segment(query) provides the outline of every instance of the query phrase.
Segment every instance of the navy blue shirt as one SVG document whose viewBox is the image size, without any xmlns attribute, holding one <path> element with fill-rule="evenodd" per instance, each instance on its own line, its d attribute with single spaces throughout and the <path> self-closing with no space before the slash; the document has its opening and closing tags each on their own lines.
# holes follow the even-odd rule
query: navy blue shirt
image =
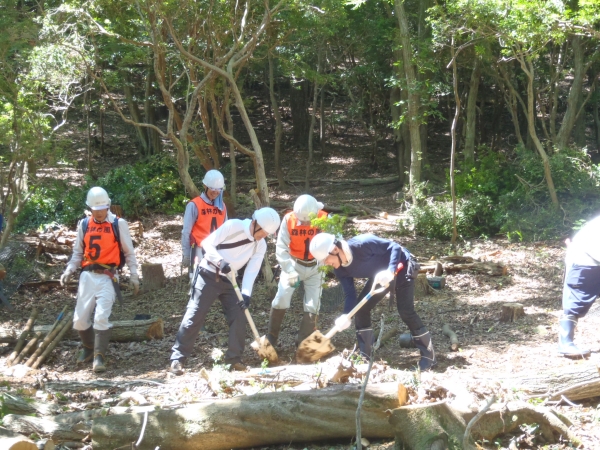
<svg viewBox="0 0 600 450">
<path fill-rule="evenodd" d="M 354 283 L 354 278 L 367 278 L 372 280 L 378 272 L 388 269 L 395 274 L 398 263 L 403 263 L 407 268 L 407 262 L 411 256 L 408 250 L 399 245 L 398 243 L 369 234 L 361 234 L 347 241 L 353 257 L 351 264 L 346 267 L 341 266 L 333 271 L 338 279 L 339 279 L 344 291 L 345 297 L 345 302 L 344 313 L 348 313 L 358 302 L 357 295 Z"/>
</svg>

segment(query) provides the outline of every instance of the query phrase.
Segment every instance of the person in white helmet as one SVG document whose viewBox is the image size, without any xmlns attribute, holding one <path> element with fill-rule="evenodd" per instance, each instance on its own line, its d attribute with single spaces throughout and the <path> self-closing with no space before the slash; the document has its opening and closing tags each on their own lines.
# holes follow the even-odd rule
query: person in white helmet
<svg viewBox="0 0 600 450">
<path fill-rule="evenodd" d="M 223 175 L 217 170 L 212 169 L 206 172 L 202 182 L 204 186 L 204 190 L 200 195 L 188 202 L 184 215 L 181 243 L 182 247 L 182 266 L 187 268 L 191 278 L 193 274 L 193 265 L 202 259 L 202 253 L 201 246 L 204 239 L 211 233 L 221 226 L 227 219 L 227 209 L 223 199 L 223 192 L 225 188 L 225 181 Z"/>
<path fill-rule="evenodd" d="M 320 306 L 322 275 L 317 266 L 317 261 L 309 251 L 310 241 L 320 232 L 318 228 L 311 226 L 311 218 L 328 216 L 326 212 L 322 211 L 323 205 L 310 195 L 302 195 L 295 201 L 293 211 L 284 216 L 277 238 L 276 251 L 276 257 L 281 269 L 278 290 L 272 302 L 272 307 L 270 313 L 267 338 L 275 348 L 276 347 L 284 316 L 290 305 L 292 296 L 300 281 L 304 284 L 303 314 L 297 335 L 296 346 L 315 330 Z"/>
<path fill-rule="evenodd" d="M 370 358 L 374 335 L 371 322 L 370 312 L 384 297 L 390 289 L 395 288 L 396 303 L 400 317 L 410 330 L 414 344 L 419 349 L 421 357 L 418 365 L 420 370 L 428 370 L 436 364 L 436 360 L 430 334 L 414 308 L 414 289 L 419 267 L 418 263 L 408 250 L 393 241 L 380 238 L 371 234 L 362 234 L 345 241 L 327 233 L 320 233 L 311 241 L 310 251 L 319 262 L 333 267 L 335 275 L 339 279 L 345 294 L 344 314 L 336 320 L 336 326 L 341 330 L 348 328 L 352 322 L 345 316 L 371 289 L 373 285 L 388 286 L 383 292 L 373 296 L 354 316 L 357 339 L 361 353 L 366 357 Z M 354 278 L 367 278 L 368 280 L 361 293 L 357 296 L 354 282 Z"/>
<path fill-rule="evenodd" d="M 83 347 L 77 358 L 78 365 L 89 362 L 93 359 L 93 372 L 102 372 L 106 370 L 106 353 L 110 337 L 110 329 L 112 325 L 109 320 L 115 299 L 120 293 L 116 272 L 125 264 L 130 268 L 130 286 L 136 295 L 139 289 L 139 281 L 136 258 L 127 222 L 110 212 L 111 201 L 106 191 L 100 187 L 93 187 L 88 191 L 86 204 L 90 208 L 92 217 L 81 220 L 77 228 L 77 239 L 74 245 L 72 257 L 60 279 L 61 285 L 66 285 L 77 269 L 82 268 L 73 320 L 73 328 L 78 330 Z M 94 313 L 93 325 L 91 318 Z"/>
<path fill-rule="evenodd" d="M 183 373 L 183 367 L 187 358 L 191 355 L 195 341 L 213 303 L 219 298 L 229 326 L 228 349 L 223 360 L 233 370 L 246 370 L 241 361 L 246 339 L 246 323 L 244 311 L 250 305 L 253 285 L 262 263 L 267 247 L 264 237 L 275 233 L 280 226 L 280 218 L 275 210 L 267 207 L 255 211 L 252 218 L 243 220 L 235 219 L 229 220 L 205 239 L 202 244 L 204 255 L 195 272 L 189 301 L 172 350 L 170 372 L 179 375 Z M 232 271 L 236 272 L 246 265 L 241 286 L 243 301 L 239 301 L 232 284 L 226 276 Z"/>
</svg>

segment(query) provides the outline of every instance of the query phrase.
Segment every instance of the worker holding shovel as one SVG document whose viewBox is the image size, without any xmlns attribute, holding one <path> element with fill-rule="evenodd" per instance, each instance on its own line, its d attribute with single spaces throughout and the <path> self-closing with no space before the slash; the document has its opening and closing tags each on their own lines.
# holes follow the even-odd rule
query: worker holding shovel
<svg viewBox="0 0 600 450">
<path fill-rule="evenodd" d="M 275 233 L 280 226 L 280 218 L 276 211 L 270 208 L 262 208 L 255 211 L 251 220 L 230 219 L 203 241 L 202 245 L 204 257 L 195 269 L 190 298 L 172 350 L 170 372 L 177 375 L 182 375 L 185 361 L 191 355 L 195 341 L 211 306 L 219 298 L 229 326 L 228 348 L 224 360 L 232 370 L 246 370 L 241 360 L 245 345 L 246 329 L 245 309 L 250 305 L 253 285 L 262 263 L 267 247 L 264 237 Z M 228 274 L 239 271 L 245 265 L 241 292 L 242 300 L 239 300 L 234 286 L 228 278 Z"/>
<path fill-rule="evenodd" d="M 390 289 L 389 285 L 395 283 L 395 291 L 397 308 L 401 318 L 411 331 L 413 342 L 420 352 L 419 370 L 426 370 L 435 365 L 436 361 L 430 333 L 424 325 L 414 308 L 414 288 L 419 266 L 409 251 L 395 242 L 377 237 L 371 234 L 358 235 L 347 241 L 339 239 L 329 233 L 321 233 L 311 241 L 310 252 L 322 264 L 332 266 L 336 276 L 340 281 L 345 294 L 344 314 L 335 321 L 335 328 L 339 331 L 349 328 L 351 321 L 347 315 L 359 302 L 364 296 L 373 295 L 355 314 L 355 326 L 359 350 L 364 357 L 370 357 L 374 337 L 371 321 L 370 312 Z M 368 280 L 360 295 L 357 297 L 354 282 L 354 278 L 367 278 Z M 375 285 L 386 286 L 388 288 L 376 293 L 371 291 Z"/>
<path fill-rule="evenodd" d="M 298 345 L 315 330 L 320 306 L 320 300 L 322 288 L 322 273 L 318 269 L 316 259 L 310 254 L 309 247 L 311 241 L 320 230 L 315 227 L 311 226 L 311 218 L 327 216 L 326 212 L 322 211 L 323 205 L 310 195 L 302 195 L 295 201 L 293 211 L 285 215 L 282 221 L 282 225 L 277 237 L 276 252 L 276 258 L 282 269 L 277 292 L 272 304 L 270 314 L 267 338 L 273 346 L 276 346 L 285 313 L 290 306 L 292 295 L 300 282 L 304 282 L 303 316 L 300 323 L 296 344 Z"/>
</svg>

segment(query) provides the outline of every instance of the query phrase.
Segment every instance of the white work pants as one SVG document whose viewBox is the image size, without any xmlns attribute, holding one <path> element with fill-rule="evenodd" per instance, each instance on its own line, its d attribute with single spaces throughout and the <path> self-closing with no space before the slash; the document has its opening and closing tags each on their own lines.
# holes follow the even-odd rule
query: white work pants
<svg viewBox="0 0 600 450">
<path fill-rule="evenodd" d="M 95 330 L 105 330 L 109 329 L 113 326 L 108 320 L 111 314 L 112 306 L 115 300 L 116 295 L 111 278 L 106 275 L 96 273 L 89 271 L 83 271 L 80 276 L 77 299 L 73 320 L 73 328 L 77 330 L 87 330 L 92 324 L 91 317 L 95 307 L 94 321 L 93 325 Z"/>
<path fill-rule="evenodd" d="M 318 314 L 320 309 L 320 303 L 323 273 L 318 270 L 317 265 L 310 267 L 306 267 L 296 263 L 294 268 L 299 275 L 299 280 L 303 282 L 304 286 L 304 311 L 314 314 Z M 272 309 L 289 309 L 293 293 L 296 288 L 289 286 L 287 272 L 282 272 L 279 281 L 277 294 L 272 302 Z"/>
</svg>

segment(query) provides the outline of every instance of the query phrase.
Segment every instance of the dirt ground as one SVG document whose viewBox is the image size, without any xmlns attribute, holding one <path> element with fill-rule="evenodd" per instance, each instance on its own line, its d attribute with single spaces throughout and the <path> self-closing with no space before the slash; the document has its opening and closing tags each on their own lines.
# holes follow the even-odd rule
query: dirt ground
<svg viewBox="0 0 600 450">
<path fill-rule="evenodd" d="M 582 362 L 559 357 L 556 352 L 557 324 L 561 306 L 561 283 L 563 274 L 564 246 L 561 240 L 532 243 L 511 243 L 501 237 L 461 242 L 457 253 L 507 265 L 507 276 L 488 276 L 465 271 L 446 276 L 446 285 L 438 294 L 416 297 L 416 309 L 432 333 L 438 362 L 434 372 L 472 377 L 501 379 L 519 373 L 530 373 L 575 366 Z M 174 378 L 167 373 L 170 351 L 188 299 L 186 275 L 180 277 L 182 215 L 156 215 L 143 217 L 144 237 L 137 242 L 136 252 L 139 263 L 161 263 L 167 277 L 166 288 L 134 297 L 126 296 L 125 307 L 114 305 L 112 320 L 132 319 L 137 314 L 143 313 L 164 319 L 164 340 L 138 343 L 111 343 L 109 353 L 109 369 L 100 378 L 123 382 L 144 378 L 187 387 L 188 393 L 201 368 L 213 368 L 212 349 L 226 349 L 227 329 L 225 320 L 218 305 L 213 307 L 206 323 L 207 331 L 198 338 L 194 353 L 187 363 L 185 376 Z M 0 385 L 14 389 L 35 387 L 41 378 L 52 380 L 91 380 L 99 378 L 90 367 L 79 369 L 74 366 L 78 343 L 65 341 L 39 371 L 32 372 L 22 379 L 2 375 L 11 346 L 0 344 Z M 65 305 L 74 307 L 75 291 L 53 287 L 45 291 L 21 289 L 11 300 L 17 307 L 13 313 L 0 308 L 1 326 L 22 329 L 33 307 L 39 308 L 38 323 L 51 324 Z M 319 179 L 349 179 L 385 177 L 395 174 L 393 162 L 376 172 L 366 166 L 368 147 L 350 149 L 345 142 L 332 140 L 327 155 L 316 154 Z M 399 189 L 395 184 L 367 187 L 352 184 L 318 183 L 310 193 L 327 205 L 359 204 L 397 215 L 402 212 L 392 196 Z M 407 248 L 422 262 L 450 254 L 450 243 L 415 237 L 399 236 L 395 222 L 387 224 L 354 223 L 350 219 L 346 236 L 358 233 L 372 233 L 395 240 Z M 585 449 L 600 448 L 600 397 L 573 406 L 563 403 L 554 407 L 572 420 Z M 277 350 L 284 364 L 293 362 L 296 334 L 302 312 L 301 300 L 296 295 L 285 319 Z M 376 357 L 394 368 L 411 369 L 417 365 L 418 351 L 401 347 L 395 337 L 378 350 Z M 600 356 L 600 315 L 597 304 L 588 317 L 580 322 L 577 332 L 577 343 L 592 349 L 592 359 Z M 260 333 L 266 333 L 272 294 L 259 279 L 254 290 L 251 311 Z M 497 321 L 502 302 L 516 302 L 524 304 L 526 316 L 513 323 L 504 324 Z M 388 311 L 388 303 L 385 299 L 372 313 L 374 325 L 382 314 L 387 328 L 400 324 L 401 333 L 409 331 L 400 321 L 397 311 Z M 341 312 L 342 303 L 331 300 L 324 304 L 319 320 L 320 330 L 328 330 Z M 286 161 L 287 176 L 293 179 L 304 175 L 306 152 L 296 151 Z M 278 445 L 270 449 L 328 449 L 348 448 L 350 442 Z M 292 204 L 304 187 L 290 185 L 284 189 L 272 188 L 271 198 Z M 350 329 L 336 335 L 333 342 L 338 350 L 354 348 L 354 332 Z M 448 339 L 442 334 L 442 325 L 448 323 L 457 334 L 460 342 L 460 351 L 451 352 Z M 48 261 L 44 270 L 57 280 L 66 262 Z M 261 361 L 248 344 L 243 362 L 250 367 L 260 367 Z M 391 442 L 375 442 L 370 448 L 394 448 Z M 272 240 L 268 245 L 272 266 L 276 265 Z M 488 448 L 503 448 L 508 441 L 504 440 Z M 253 341 L 248 329 L 247 343 Z"/>
</svg>

